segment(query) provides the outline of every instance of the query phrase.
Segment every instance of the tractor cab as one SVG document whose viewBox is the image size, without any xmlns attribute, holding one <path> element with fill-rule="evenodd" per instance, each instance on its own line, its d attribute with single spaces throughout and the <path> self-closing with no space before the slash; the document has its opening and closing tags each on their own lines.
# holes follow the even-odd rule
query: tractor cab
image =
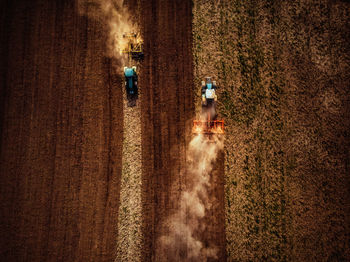
<svg viewBox="0 0 350 262">
<path fill-rule="evenodd" d="M 216 85 L 216 81 L 212 81 L 211 77 L 206 77 L 204 82 L 203 80 L 202 83 L 202 105 L 206 105 L 211 102 L 213 101 L 217 101 L 216 91 L 217 87 Z"/>
<path fill-rule="evenodd" d="M 136 66 L 132 66 L 134 67 L 124 67 L 125 85 L 126 90 L 127 94 L 128 97 L 135 96 L 137 96 L 138 92 L 138 88 L 137 83 L 138 77 L 136 71 Z"/>
<path fill-rule="evenodd" d="M 211 89 L 213 85 L 213 80 L 212 82 L 211 77 L 205 77 L 205 81 L 203 81 L 202 80 L 202 84 L 204 82 L 204 86 L 205 84 L 207 88 L 210 89 Z"/>
</svg>

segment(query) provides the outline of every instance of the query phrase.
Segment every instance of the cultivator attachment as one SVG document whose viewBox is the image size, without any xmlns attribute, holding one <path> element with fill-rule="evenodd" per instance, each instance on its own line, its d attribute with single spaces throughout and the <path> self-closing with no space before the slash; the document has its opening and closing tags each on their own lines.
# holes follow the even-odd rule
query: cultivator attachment
<svg viewBox="0 0 350 262">
<path fill-rule="evenodd" d="M 122 48 L 122 53 L 125 53 L 129 55 L 129 57 L 135 60 L 139 60 L 143 59 L 144 54 L 143 53 L 143 42 L 139 34 L 135 33 L 130 33 L 126 34 L 123 34 L 123 38 L 127 39 L 127 44 L 125 48 L 123 50 Z"/>
<path fill-rule="evenodd" d="M 206 120 L 194 120 L 193 123 L 192 133 L 195 134 L 204 134 L 210 136 L 214 134 L 218 134 L 219 135 L 224 134 L 224 120 L 212 120 L 211 121 L 210 116 L 208 113 L 208 119 Z"/>
</svg>

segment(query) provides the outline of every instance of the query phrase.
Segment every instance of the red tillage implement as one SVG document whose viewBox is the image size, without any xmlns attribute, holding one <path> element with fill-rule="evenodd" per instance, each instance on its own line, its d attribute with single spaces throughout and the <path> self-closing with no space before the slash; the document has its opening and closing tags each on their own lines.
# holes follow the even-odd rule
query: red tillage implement
<svg viewBox="0 0 350 262">
<path fill-rule="evenodd" d="M 207 120 L 193 120 L 193 124 L 192 133 L 197 134 L 204 134 L 208 135 L 217 134 L 224 134 L 224 120 L 212 120 L 210 119 L 210 115 L 208 112 L 208 116 Z"/>
</svg>

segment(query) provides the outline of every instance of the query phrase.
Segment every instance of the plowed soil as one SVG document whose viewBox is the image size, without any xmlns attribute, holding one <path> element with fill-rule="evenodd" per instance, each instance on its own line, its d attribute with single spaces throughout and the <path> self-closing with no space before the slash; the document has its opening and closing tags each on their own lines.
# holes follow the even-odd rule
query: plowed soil
<svg viewBox="0 0 350 262">
<path fill-rule="evenodd" d="M 105 43 L 107 38 L 106 27 L 102 20 L 92 19 L 80 15 L 73 1 L 19 1 L 2 1 L 0 10 L 1 62 L 0 118 L 1 122 L 0 165 L 0 182 L 1 228 L 0 253 L 1 261 L 114 261 L 116 254 L 116 249 L 121 169 L 122 165 L 123 111 L 121 80 L 115 69 L 118 62 L 106 57 Z M 144 245 L 142 249 L 144 261 L 164 261 L 157 248 L 157 239 L 165 233 L 162 223 L 169 215 L 177 210 L 179 197 L 186 184 L 186 146 L 190 139 L 191 120 L 194 116 L 194 106 L 191 19 L 191 1 L 178 1 L 142 0 L 141 4 L 140 25 L 145 42 L 145 58 L 140 69 L 139 85 L 142 90 L 141 108 L 142 114 L 142 184 Z M 214 205 L 213 211 L 206 219 L 212 225 L 202 237 L 203 242 L 218 242 L 220 262 L 224 259 L 223 182 L 220 177 L 212 190 Z M 219 177 L 223 171 L 223 165 L 219 164 L 214 174 Z"/>
<path fill-rule="evenodd" d="M 113 261 L 116 242 L 119 188 L 119 180 L 121 172 L 122 129 L 123 117 L 121 88 L 115 88 L 121 81 L 112 69 L 112 61 L 105 56 L 105 40 L 107 36 L 102 22 L 89 19 L 78 14 L 73 1 L 2 1 L 0 17 L 1 21 L 1 128 L 0 187 L 1 223 L 0 252 L 1 261 Z"/>
<path fill-rule="evenodd" d="M 141 150 L 142 172 L 142 239 L 134 244 L 136 251 L 128 244 L 128 256 L 136 260 L 140 257 L 145 261 L 181 261 L 178 257 L 162 253 L 159 239 L 170 231 L 164 222 L 179 209 L 180 197 L 192 180 L 186 171 L 186 154 L 197 101 L 197 88 L 205 75 L 212 75 L 218 82 L 218 110 L 225 118 L 225 148 L 218 158 L 211 176 L 210 209 L 203 222 L 206 230 L 198 234 L 205 247 L 214 244 L 218 249 L 218 261 L 349 261 L 350 210 L 349 203 L 350 130 L 349 51 L 350 6 L 348 1 L 306 0 L 290 1 L 222 0 L 127 0 L 127 5 L 134 20 L 138 21 L 144 41 L 145 58 L 139 67 L 139 85 L 142 95 L 137 102 L 141 112 Z M 125 133 L 127 118 L 140 115 L 124 113 L 120 62 L 108 57 L 106 44 L 108 40 L 107 23 L 93 11 L 99 6 L 93 1 L 80 13 L 75 0 L 3 0 L 0 6 L 0 261 L 116 261 L 119 210 L 124 207 L 120 202 L 122 167 L 127 162 L 123 153 L 123 137 L 133 138 Z M 123 188 L 133 191 L 126 181 Z M 132 160 L 133 152 L 128 152 L 128 161 Z M 123 258 L 123 246 L 118 246 Z M 140 211 L 139 201 L 134 209 Z"/>
<path fill-rule="evenodd" d="M 144 230 L 145 240 L 144 255 L 145 261 L 166 261 L 157 245 L 157 239 L 167 232 L 162 222 L 178 209 L 180 195 L 186 184 L 185 168 L 186 164 L 186 146 L 190 140 L 191 120 L 194 116 L 194 98 L 191 24 L 192 20 L 191 1 L 144 1 L 142 3 L 142 20 L 141 25 L 145 41 L 145 59 L 143 63 L 142 76 L 140 83 L 143 89 L 142 114 L 143 168 Z M 208 214 L 206 223 L 211 225 L 206 234 L 200 238 L 206 243 L 214 241 L 221 248 L 219 254 L 219 261 L 223 261 L 224 255 L 224 239 L 223 184 L 213 184 L 213 203 L 215 207 L 212 214 Z M 214 172 L 216 176 L 220 176 L 220 170 L 224 168 L 219 166 L 218 170 Z M 167 258 L 176 261 L 177 258 Z"/>
</svg>

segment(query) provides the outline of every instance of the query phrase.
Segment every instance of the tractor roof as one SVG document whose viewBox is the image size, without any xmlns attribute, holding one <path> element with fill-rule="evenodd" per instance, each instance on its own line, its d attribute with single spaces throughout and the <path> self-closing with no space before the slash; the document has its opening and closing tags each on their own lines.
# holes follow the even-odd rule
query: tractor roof
<svg viewBox="0 0 350 262">
<path fill-rule="evenodd" d="M 124 73 L 126 77 L 131 77 L 135 75 L 136 75 L 136 73 L 133 68 L 125 68 Z"/>
</svg>

